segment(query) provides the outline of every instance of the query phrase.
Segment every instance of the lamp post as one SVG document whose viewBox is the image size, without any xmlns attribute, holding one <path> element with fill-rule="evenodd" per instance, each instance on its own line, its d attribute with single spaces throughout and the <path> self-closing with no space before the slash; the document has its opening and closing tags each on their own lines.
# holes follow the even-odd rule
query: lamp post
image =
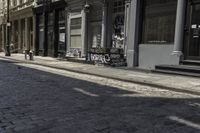
<svg viewBox="0 0 200 133">
<path fill-rule="evenodd" d="M 6 46 L 6 51 L 5 56 L 11 56 L 10 49 L 10 26 L 11 26 L 9 18 L 9 12 L 10 0 L 7 0 L 7 21 L 6 25 L 7 29 L 7 35 L 6 39 L 7 37 Z"/>
</svg>

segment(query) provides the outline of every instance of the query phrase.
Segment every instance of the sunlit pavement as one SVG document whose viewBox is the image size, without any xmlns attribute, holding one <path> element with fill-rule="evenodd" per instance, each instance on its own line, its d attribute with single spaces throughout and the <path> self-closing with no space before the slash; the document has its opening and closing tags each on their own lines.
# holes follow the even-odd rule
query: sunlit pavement
<svg viewBox="0 0 200 133">
<path fill-rule="evenodd" d="M 195 94 L 178 92 L 157 88 L 150 87 L 109 79 L 84 74 L 80 74 L 67 71 L 44 67 L 38 65 L 18 63 L 12 63 L 5 61 L 0 61 L 0 133 L 52 133 L 135 133 L 200 133 L 200 96 Z"/>
<path fill-rule="evenodd" d="M 23 54 L 13 54 L 9 57 L 5 57 L 5 53 L 0 53 L 0 60 L 5 60 L 24 63 L 42 65 L 40 66 L 45 66 L 53 68 L 60 69 L 72 72 L 88 74 L 102 77 L 112 79 L 140 84 L 144 85 L 145 84 L 148 86 L 163 88 L 176 91 L 179 92 L 185 92 L 193 94 L 197 94 L 200 95 L 200 83 L 199 78 L 192 77 L 188 77 L 177 75 L 168 75 L 164 74 L 152 73 L 149 71 L 138 71 L 134 69 L 120 68 L 97 66 L 86 64 L 57 59 L 57 58 L 46 57 L 36 56 L 34 57 L 34 61 L 25 60 Z"/>
</svg>

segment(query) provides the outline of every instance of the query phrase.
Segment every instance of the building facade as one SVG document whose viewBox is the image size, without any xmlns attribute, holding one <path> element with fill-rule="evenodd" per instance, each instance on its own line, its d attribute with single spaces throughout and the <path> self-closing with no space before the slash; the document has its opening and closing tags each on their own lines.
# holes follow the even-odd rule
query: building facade
<svg viewBox="0 0 200 133">
<path fill-rule="evenodd" d="M 34 5 L 34 0 L 12 0 L 10 3 L 10 13 L 11 31 L 10 29 L 11 34 L 11 38 L 10 42 L 14 47 L 12 48 L 12 52 L 19 52 L 21 53 L 25 51 L 26 50 L 30 50 L 34 49 L 34 27 L 33 29 L 34 23 L 34 19 L 32 9 Z"/>
<path fill-rule="evenodd" d="M 155 66 L 160 65 L 179 65 L 182 61 L 189 60 L 196 62 L 200 61 L 200 47 L 199 43 L 200 27 L 200 23 L 198 15 L 200 10 L 200 2 L 196 0 L 114 0 L 38 0 L 34 2 L 33 0 L 24 1 L 22 5 L 21 0 L 16 1 L 12 1 L 11 9 L 12 33 L 11 41 L 14 42 L 19 50 L 27 50 L 34 49 L 36 55 L 56 57 L 61 56 L 84 58 L 88 59 L 90 49 L 98 47 L 103 48 L 110 49 L 114 48 L 123 50 L 124 57 L 128 67 L 137 67 L 147 69 L 155 69 Z M 6 29 L 2 25 L 1 30 Z"/>
<path fill-rule="evenodd" d="M 47 1 L 39 0 L 35 3 L 38 4 L 34 7 L 33 12 L 36 19 L 36 25 L 35 29 L 36 33 L 35 40 L 35 51 L 36 55 L 45 56 L 57 57 L 61 55 L 64 56 L 66 53 L 66 36 L 67 38 L 66 31 L 66 27 L 67 29 L 66 22 L 66 3 L 64 0 L 54 1 Z"/>
<path fill-rule="evenodd" d="M 132 0 L 130 4 L 131 4 L 130 22 L 129 27 L 129 39 L 127 55 L 127 61 L 129 66 L 138 66 L 141 68 L 150 69 L 154 69 L 158 65 L 179 65 L 183 61 L 188 60 L 196 62 L 199 62 L 200 57 L 199 32 L 200 27 L 199 24 L 200 23 L 198 15 L 200 10 L 200 4 L 198 0 L 167 0 L 169 1 L 161 0 Z"/>
<path fill-rule="evenodd" d="M 128 67 L 137 67 L 145 69 L 155 69 L 156 66 L 161 65 L 178 65 L 185 61 L 199 62 L 200 58 L 200 47 L 199 43 L 200 33 L 200 23 L 198 15 L 200 10 L 200 2 L 197 0 L 150 0 L 102 0 L 94 1 L 86 0 L 82 12 L 82 37 L 81 43 L 83 56 L 91 47 L 95 47 L 99 45 L 102 47 L 111 48 L 123 48 Z M 68 9 L 72 12 L 72 10 L 69 3 Z M 68 44 L 74 42 L 69 40 Z M 75 4 L 74 0 L 72 3 Z"/>
<path fill-rule="evenodd" d="M 127 8 L 125 0 L 95 0 L 97 1 L 89 0 L 76 0 L 72 1 L 68 0 L 67 14 L 68 14 L 67 20 L 68 26 L 68 30 L 67 35 L 68 33 L 67 53 L 69 56 L 78 55 L 81 57 L 88 57 L 88 52 L 92 48 L 98 47 L 105 48 L 112 48 L 112 47 L 124 49 L 126 52 L 127 46 L 126 42 L 127 34 L 127 27 L 128 21 L 127 16 L 128 12 L 127 12 L 129 7 Z"/>
<path fill-rule="evenodd" d="M 5 37 L 6 33 L 6 25 L 7 11 L 6 13 L 7 9 L 7 1 L 3 0 L 0 0 L 0 52 L 4 51 L 5 47 L 4 49 L 4 45 L 6 42 L 6 35 Z"/>
<path fill-rule="evenodd" d="M 178 2 L 177 0 L 167 0 L 169 1 L 161 0 L 132 0 L 130 3 L 131 8 L 129 28 L 129 37 L 128 42 L 127 61 L 129 67 L 138 66 L 139 68 L 150 69 L 154 69 L 156 65 L 167 64 L 171 65 L 174 64 L 178 64 L 179 62 L 180 55 L 175 55 L 174 50 L 175 44 L 175 40 L 178 36 L 175 36 L 176 22 L 176 17 Z"/>
<path fill-rule="evenodd" d="M 95 0 L 97 1 L 89 0 L 70 0 L 48 1 L 46 2 L 38 0 L 37 5 L 34 9 L 34 14 L 36 17 L 36 34 L 37 32 L 36 38 L 37 42 L 35 42 L 36 50 L 36 55 L 40 55 L 57 57 L 59 55 L 65 55 L 71 57 L 77 57 L 84 58 L 88 56 L 88 51 L 93 47 L 99 47 L 106 48 L 117 47 L 125 49 L 126 48 L 125 43 L 126 34 L 125 29 L 125 11 L 125 0 Z"/>
<path fill-rule="evenodd" d="M 9 40 L 11 47 L 10 46 L 11 52 L 12 52 L 18 53 L 16 52 L 22 53 L 26 50 L 29 50 L 34 49 L 34 30 L 33 25 L 34 27 L 33 14 L 32 9 L 34 5 L 34 0 L 10 0 L 9 11 L 9 17 L 10 23 L 9 25 L 10 29 L 8 34 L 7 31 L 7 13 L 7 0 L 2 0 L 3 5 L 1 8 L 2 12 L 1 27 L 2 51 L 4 51 L 7 39 L 6 40 L 6 35 L 9 34 L 10 36 L 10 40 Z"/>
<path fill-rule="evenodd" d="M 154 69 L 156 65 L 167 64 L 171 65 L 174 64 L 179 64 L 183 56 L 183 52 L 175 52 L 177 47 L 183 46 L 184 41 L 180 42 L 180 38 L 177 43 L 178 37 L 179 39 L 181 34 L 183 39 L 185 25 L 184 20 L 180 22 L 180 15 L 178 11 L 179 6 L 180 2 L 177 0 L 171 0 L 167 1 L 161 0 L 154 0 L 150 1 L 146 0 L 98 0 L 94 1 L 90 0 L 85 1 L 77 0 L 72 1 L 68 0 L 67 3 L 67 15 L 68 13 L 67 22 L 67 55 L 77 55 L 81 57 L 87 57 L 90 49 L 94 47 L 109 48 L 118 48 L 123 49 L 125 58 L 127 63 L 128 67 L 137 67 L 147 69 Z M 190 0 L 186 0 L 184 4 L 184 10 L 188 9 L 186 4 L 191 2 Z M 185 18 L 186 11 L 182 11 L 181 17 Z M 184 25 L 181 29 L 180 25 Z M 180 29 L 183 31 L 178 31 Z"/>
</svg>

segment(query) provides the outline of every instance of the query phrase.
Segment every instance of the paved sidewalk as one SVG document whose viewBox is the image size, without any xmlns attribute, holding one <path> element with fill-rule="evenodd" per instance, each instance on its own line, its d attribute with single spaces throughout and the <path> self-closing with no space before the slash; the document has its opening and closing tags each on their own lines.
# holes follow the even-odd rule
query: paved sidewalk
<svg viewBox="0 0 200 133">
<path fill-rule="evenodd" d="M 167 75 L 155 73 L 147 72 L 141 72 L 132 70 L 128 70 L 116 68 L 107 67 L 91 65 L 89 64 L 84 64 L 66 61 L 61 61 L 55 58 L 47 57 L 39 57 L 41 56 L 34 57 L 34 61 L 25 60 L 23 54 L 14 54 L 13 53 L 11 57 L 5 57 L 4 53 L 0 53 L 0 60 L 6 60 L 18 62 L 28 63 L 45 66 L 54 68 L 61 69 L 73 72 L 98 76 L 127 82 L 131 82 L 144 85 L 161 88 L 163 89 L 174 90 L 174 91 L 200 95 L 200 80 L 199 78 L 191 77 L 187 77 L 176 75 Z"/>
</svg>

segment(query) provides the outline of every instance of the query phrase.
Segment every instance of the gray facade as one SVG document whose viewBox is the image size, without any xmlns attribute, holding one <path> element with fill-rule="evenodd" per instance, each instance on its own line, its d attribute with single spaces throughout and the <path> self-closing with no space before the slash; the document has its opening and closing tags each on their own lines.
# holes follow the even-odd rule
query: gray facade
<svg viewBox="0 0 200 133">
<path fill-rule="evenodd" d="M 0 0 L 0 52 L 4 51 L 5 47 L 4 49 L 4 45 L 6 42 L 6 35 L 5 37 L 6 33 L 6 18 L 7 14 L 6 16 L 7 12 L 6 14 L 7 6 L 7 2 L 3 0 Z"/>
<path fill-rule="evenodd" d="M 34 5 L 34 0 L 26 0 L 22 1 L 18 0 L 12 0 L 14 1 L 10 1 L 9 11 L 10 13 L 9 21 L 10 19 L 10 28 L 9 33 L 5 32 L 7 28 L 6 24 L 7 14 L 6 16 L 7 9 L 5 8 L 7 4 L 6 5 L 6 1 L 2 1 L 4 2 L 4 6 L 0 8 L 3 10 L 4 10 L 3 15 L 4 17 L 1 25 L 2 46 L 3 48 L 1 49 L 5 49 L 6 41 L 7 41 L 6 36 L 8 34 L 12 35 L 11 36 L 9 40 L 11 47 L 11 52 L 24 52 L 25 50 L 29 50 L 34 49 L 34 36 L 33 25 L 34 25 L 33 21 L 33 17 L 32 8 Z"/>
<path fill-rule="evenodd" d="M 199 13 L 199 2 L 195 0 L 158 1 L 154 0 L 150 1 L 146 0 L 132 0 L 130 6 L 131 4 L 131 13 L 130 17 L 128 46 L 127 57 L 127 62 L 129 67 L 137 66 L 144 69 L 155 69 L 155 66 L 160 65 L 179 65 L 181 61 L 186 60 L 193 60 L 198 62 L 200 57 L 199 38 L 199 20 L 193 15 Z"/>
<path fill-rule="evenodd" d="M 115 48 L 121 49 L 127 52 L 127 43 L 128 29 L 129 9 L 129 5 L 127 5 L 128 2 L 124 0 L 95 0 L 97 1 L 89 0 L 85 1 L 77 0 L 73 1 L 69 0 L 67 3 L 67 24 L 68 22 L 67 31 L 67 52 L 66 57 L 73 57 L 86 58 L 86 60 L 90 60 L 91 57 L 89 53 L 91 49 L 96 48 L 108 49 Z M 126 52 L 124 52 L 125 56 Z"/>
<path fill-rule="evenodd" d="M 197 16 L 200 12 L 200 5 L 198 0 L 170 0 L 166 1 L 150 0 L 83 0 L 65 0 L 53 1 L 44 4 L 42 0 L 38 0 L 36 5 L 34 2 L 31 7 L 27 6 L 23 10 L 17 11 L 20 7 L 13 7 L 11 15 L 12 25 L 12 40 L 18 43 L 18 49 L 24 50 L 27 49 L 34 49 L 37 55 L 57 57 L 61 55 L 67 57 L 84 58 L 88 61 L 90 49 L 98 47 L 108 49 L 116 48 L 124 51 L 124 57 L 127 63 L 127 67 L 137 67 L 145 69 L 155 69 L 155 66 L 160 65 L 179 65 L 182 60 L 191 60 L 200 61 L 200 47 L 199 43 L 200 31 L 200 21 Z M 31 25 L 33 29 L 26 30 Z M 33 34 L 26 34 L 30 31 Z M 5 29 L 2 25 L 1 30 Z"/>
<path fill-rule="evenodd" d="M 145 0 L 136 0 L 122 1 L 124 8 L 119 13 L 115 13 L 114 10 L 119 5 L 115 4 L 120 0 L 100 1 L 102 0 L 94 1 L 87 0 L 83 2 L 78 1 L 68 1 L 68 5 L 67 9 L 68 13 L 68 37 L 67 50 L 69 53 L 69 56 L 71 51 L 80 51 L 76 53 L 81 53 L 81 57 L 87 56 L 87 52 L 91 48 L 99 46 L 103 48 L 109 48 L 118 47 L 123 48 L 125 52 L 125 56 L 128 67 L 137 67 L 147 69 L 154 69 L 156 65 L 167 64 L 179 64 L 182 55 L 178 55 L 175 53 L 177 46 L 184 45 L 179 42 L 174 42 L 179 38 L 183 40 L 183 36 L 184 32 L 179 30 L 177 26 L 181 26 L 175 23 L 183 22 L 178 19 L 180 15 L 177 11 L 177 16 L 175 14 L 179 7 L 180 2 L 172 1 L 165 3 L 148 2 L 148 7 L 147 8 L 149 13 L 145 14 L 144 8 L 145 4 Z M 144 20 L 150 21 L 151 15 L 159 11 L 165 14 L 161 16 L 157 16 L 158 21 L 165 21 L 158 23 L 158 26 L 161 30 L 163 27 L 171 30 L 165 31 L 161 31 L 160 36 L 155 33 L 152 35 L 151 34 L 148 22 L 145 24 Z M 70 29 L 71 23 L 75 17 L 80 17 L 80 29 L 75 29 L 76 32 L 78 32 L 75 39 L 74 39 L 72 34 L 70 33 L 74 31 Z M 123 35 L 122 39 L 121 46 L 116 46 L 119 44 L 115 44 L 115 38 L 121 38 L 115 34 L 115 22 L 120 25 L 121 31 Z M 75 50 L 72 48 L 73 42 L 79 42 L 76 46 L 80 46 Z M 175 21 L 168 24 L 168 28 L 163 26 L 168 21 Z M 123 25 L 119 24 L 121 18 L 123 21 Z M 84 6 L 88 6 L 87 12 Z M 181 16 L 185 13 L 181 10 Z M 187 10 L 183 6 L 181 9 Z M 145 19 L 145 15 L 150 18 Z M 156 8 L 151 8 L 156 5 Z M 156 41 L 156 38 L 161 39 Z M 155 36 L 155 41 L 153 38 Z M 167 5 L 166 7 L 163 5 Z M 170 14 L 174 14 L 174 16 Z M 149 36 L 153 36 L 152 38 Z M 170 17 L 167 16 L 171 15 Z"/>
<path fill-rule="evenodd" d="M 53 57 L 64 56 L 66 52 L 67 34 L 67 18 L 67 14 L 66 3 L 64 0 L 56 1 L 48 1 L 38 0 L 35 7 L 33 9 L 33 13 L 35 17 L 35 44 L 35 53 L 36 55 L 45 56 L 49 56 Z"/>
</svg>

